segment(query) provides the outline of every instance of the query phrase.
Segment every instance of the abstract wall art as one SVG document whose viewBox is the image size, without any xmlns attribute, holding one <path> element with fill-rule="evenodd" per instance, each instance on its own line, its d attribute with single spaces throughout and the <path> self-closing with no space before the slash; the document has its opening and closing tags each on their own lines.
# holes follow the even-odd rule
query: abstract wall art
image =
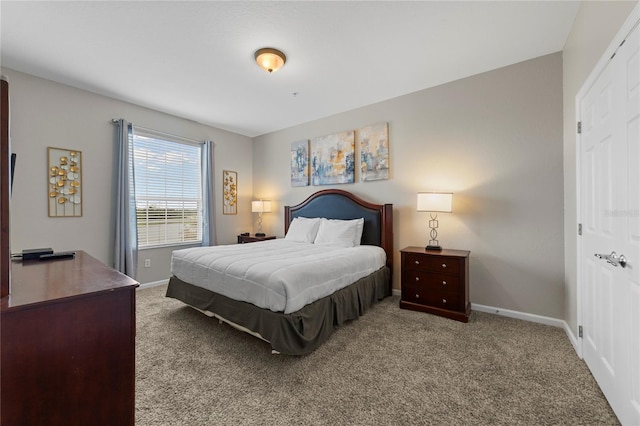
<svg viewBox="0 0 640 426">
<path fill-rule="evenodd" d="M 353 183 L 355 171 L 355 142 L 354 131 L 347 131 L 314 138 L 310 142 L 312 181 L 313 185 L 324 185 Z"/>
<path fill-rule="evenodd" d="M 291 145 L 291 186 L 293 187 L 308 186 L 310 179 L 309 156 L 309 140 L 303 140 L 301 141 L 293 142 Z"/>
<path fill-rule="evenodd" d="M 364 182 L 389 179 L 389 151 L 388 122 L 371 125 L 357 130 L 357 141 L 360 151 L 360 180 Z"/>
</svg>

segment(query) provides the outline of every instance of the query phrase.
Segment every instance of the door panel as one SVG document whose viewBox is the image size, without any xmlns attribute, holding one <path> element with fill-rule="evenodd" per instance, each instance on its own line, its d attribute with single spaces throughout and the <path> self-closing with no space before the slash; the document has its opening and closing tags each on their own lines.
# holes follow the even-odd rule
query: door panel
<svg viewBox="0 0 640 426">
<path fill-rule="evenodd" d="M 627 157 L 629 162 L 628 167 L 628 191 L 627 195 L 628 203 L 628 209 L 631 214 L 635 213 L 636 215 L 640 214 L 640 190 L 638 190 L 640 179 L 640 169 L 636 166 L 634 167 L 633 158 L 640 158 L 640 119 L 637 117 L 628 124 Z M 630 216 L 629 232 L 628 236 L 630 244 L 640 245 L 640 221 L 635 220 Z"/>
<path fill-rule="evenodd" d="M 599 348 L 602 361 L 609 374 L 613 376 L 616 374 L 616 364 L 614 354 L 614 334 L 612 331 L 615 326 L 614 312 L 616 312 L 614 304 L 614 285 L 612 272 L 606 268 L 599 267 L 599 275 L 600 273 L 598 298 L 596 300 L 596 306 L 600 306 L 601 310 L 601 314 L 598 319 L 600 323 L 598 327 L 600 331 L 599 336 Z"/>
<path fill-rule="evenodd" d="M 599 202 L 596 207 L 601 210 L 603 208 L 610 213 L 613 209 L 613 199 L 612 188 L 614 181 L 612 174 L 612 143 L 611 134 L 607 134 L 605 139 L 601 141 L 598 151 L 598 160 L 600 163 L 597 172 L 597 186 L 600 192 Z M 611 215 L 603 214 L 599 211 L 596 216 L 601 222 L 600 232 L 605 236 L 609 238 L 613 237 L 612 219 Z M 603 124 L 608 125 L 608 122 Z"/>
</svg>

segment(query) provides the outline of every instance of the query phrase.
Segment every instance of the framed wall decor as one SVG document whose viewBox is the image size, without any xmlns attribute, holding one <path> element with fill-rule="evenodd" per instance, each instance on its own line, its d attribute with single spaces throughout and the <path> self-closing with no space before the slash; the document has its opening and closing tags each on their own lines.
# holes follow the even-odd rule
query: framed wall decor
<svg viewBox="0 0 640 426">
<path fill-rule="evenodd" d="M 310 143 L 312 180 L 313 185 L 324 185 L 350 183 L 354 183 L 355 163 L 355 146 L 354 131 L 346 131 L 325 136 L 313 138 Z"/>
<path fill-rule="evenodd" d="M 291 187 L 308 186 L 309 184 L 309 140 L 303 140 L 301 141 L 293 142 L 291 145 Z"/>
<path fill-rule="evenodd" d="M 47 181 L 48 205 L 49 206 L 48 213 L 49 217 L 82 217 L 82 153 L 76 150 L 48 147 L 48 158 Z"/>
<path fill-rule="evenodd" d="M 389 150 L 388 123 L 384 122 L 368 126 L 357 130 L 357 141 L 360 151 L 360 180 L 364 182 L 389 179 Z"/>
<path fill-rule="evenodd" d="M 233 215 L 237 214 L 237 172 L 227 170 L 223 170 L 223 214 L 228 215 Z"/>
</svg>

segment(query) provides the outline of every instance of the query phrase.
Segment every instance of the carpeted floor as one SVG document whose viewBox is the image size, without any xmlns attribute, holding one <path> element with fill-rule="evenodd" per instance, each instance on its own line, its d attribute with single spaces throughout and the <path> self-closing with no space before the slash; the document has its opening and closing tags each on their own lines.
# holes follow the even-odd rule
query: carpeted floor
<svg viewBox="0 0 640 426">
<path fill-rule="evenodd" d="M 474 311 L 468 324 L 398 308 L 398 297 L 387 298 L 359 319 L 338 329 L 327 342 L 310 355 L 302 357 L 271 355 L 268 343 L 234 329 L 164 296 L 165 285 L 137 292 L 137 326 L 136 425 L 487 425 L 614 425 L 619 424 L 586 366 L 576 355 L 563 330 L 556 328 Z"/>
</svg>

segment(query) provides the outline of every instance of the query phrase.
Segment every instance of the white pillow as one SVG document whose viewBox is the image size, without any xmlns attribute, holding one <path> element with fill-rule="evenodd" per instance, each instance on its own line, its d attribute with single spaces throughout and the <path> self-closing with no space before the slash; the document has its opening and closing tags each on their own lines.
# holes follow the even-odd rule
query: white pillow
<svg viewBox="0 0 640 426">
<path fill-rule="evenodd" d="M 313 243 L 315 239 L 321 222 L 321 218 L 315 218 L 295 217 L 291 223 L 285 236 L 285 240 L 297 242 Z"/>
<path fill-rule="evenodd" d="M 340 247 L 355 247 L 355 243 L 358 225 L 358 221 L 362 220 L 364 219 L 348 220 L 322 219 L 314 243 L 317 244 L 334 245 Z"/>
<path fill-rule="evenodd" d="M 355 237 L 354 242 L 354 246 L 358 246 L 361 245 L 361 240 L 363 232 L 364 224 L 364 218 L 358 218 L 360 219 L 355 219 L 357 225 Z"/>
</svg>

